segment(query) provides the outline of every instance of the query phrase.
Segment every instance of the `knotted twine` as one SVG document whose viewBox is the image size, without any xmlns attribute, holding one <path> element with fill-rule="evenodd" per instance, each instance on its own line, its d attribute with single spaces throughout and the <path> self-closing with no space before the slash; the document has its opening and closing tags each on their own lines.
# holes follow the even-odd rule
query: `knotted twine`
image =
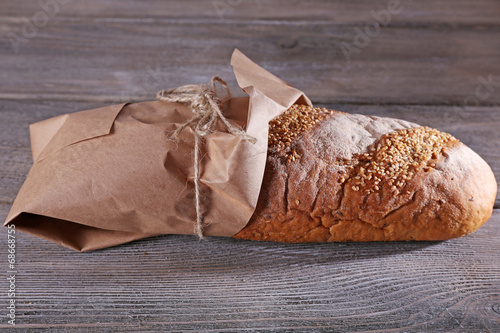
<svg viewBox="0 0 500 333">
<path fill-rule="evenodd" d="M 195 142 L 194 147 L 194 179 L 195 199 L 196 219 L 194 225 L 194 232 L 200 239 L 204 239 L 203 230 L 203 215 L 201 210 L 200 177 L 200 139 L 214 132 L 214 128 L 219 120 L 224 124 L 229 132 L 243 140 L 247 140 L 252 143 L 256 143 L 256 139 L 248 134 L 240 128 L 230 123 L 222 113 L 231 97 L 230 91 L 225 81 L 217 76 L 212 78 L 210 85 L 203 84 L 182 86 L 178 88 L 163 90 L 157 93 L 157 100 L 175 103 L 180 103 L 189 107 L 194 114 L 194 117 L 188 120 L 175 130 L 170 136 L 174 141 L 178 141 L 180 132 L 189 126 L 193 130 Z M 225 89 L 225 94 L 222 98 L 217 94 L 216 83 L 218 83 Z"/>
</svg>

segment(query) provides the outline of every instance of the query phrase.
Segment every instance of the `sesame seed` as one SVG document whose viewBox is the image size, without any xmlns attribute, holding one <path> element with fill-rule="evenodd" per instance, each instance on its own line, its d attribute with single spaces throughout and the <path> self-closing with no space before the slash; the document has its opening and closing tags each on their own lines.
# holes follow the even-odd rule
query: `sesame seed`
<svg viewBox="0 0 500 333">
<path fill-rule="evenodd" d="M 391 191 L 397 191 L 398 188 L 404 188 L 420 169 L 426 172 L 431 172 L 436 165 L 436 161 L 446 149 L 442 147 L 459 142 L 458 140 L 449 134 L 427 127 L 416 127 L 408 129 L 391 132 L 384 135 L 380 138 L 378 142 L 368 148 L 368 153 L 359 154 L 353 158 L 349 167 L 350 173 L 349 178 L 355 180 L 362 179 L 361 184 L 355 181 L 355 185 L 360 185 L 362 189 L 366 193 L 380 190 L 382 182 L 385 181 L 391 186 Z M 357 189 L 359 190 L 359 186 L 352 186 Z"/>
<path fill-rule="evenodd" d="M 290 146 L 297 137 L 304 132 L 310 129 L 320 121 L 334 113 L 334 111 L 323 108 L 315 108 L 305 105 L 293 105 L 287 110 L 269 123 L 268 148 L 278 152 L 290 162 L 294 162 L 301 157 L 294 151 L 290 151 Z M 292 159 L 288 157 L 293 156 Z"/>
<path fill-rule="evenodd" d="M 419 171 L 430 172 L 435 168 L 438 158 L 443 155 L 447 156 L 448 149 L 446 147 L 459 141 L 449 134 L 427 127 L 416 127 L 396 131 L 385 134 L 375 143 L 369 146 L 366 152 L 355 156 L 351 159 L 342 160 L 337 164 L 345 166 L 348 175 L 342 176 L 338 182 L 343 183 L 350 180 L 354 180 L 352 188 L 355 191 L 363 190 L 365 194 L 381 189 L 382 182 L 388 182 L 392 191 L 397 191 L 397 187 L 405 187 Z M 298 161 L 302 157 L 295 149 L 295 140 L 303 133 L 309 130 L 319 122 L 336 112 L 322 108 L 315 108 L 304 105 L 294 105 L 269 123 L 269 134 L 268 141 L 269 149 L 278 153 L 289 163 Z"/>
</svg>

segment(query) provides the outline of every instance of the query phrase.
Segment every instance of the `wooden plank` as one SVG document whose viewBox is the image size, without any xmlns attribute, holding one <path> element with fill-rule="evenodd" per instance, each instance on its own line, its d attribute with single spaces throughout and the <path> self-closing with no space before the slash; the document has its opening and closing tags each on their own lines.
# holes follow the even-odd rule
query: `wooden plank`
<svg viewBox="0 0 500 333">
<path fill-rule="evenodd" d="M 2 83 L 1 99 L 54 99 L 92 101 L 140 100 L 152 95 L 158 90 L 190 83 L 206 82 L 214 75 L 220 75 L 236 86 L 229 63 L 230 54 L 236 46 L 264 67 L 305 92 L 316 102 L 339 103 L 439 104 L 469 106 L 484 105 L 498 105 L 500 101 L 500 67 L 494 65 L 500 56 L 500 29 L 463 29 L 459 27 L 416 28 L 400 27 L 383 27 L 378 35 L 371 38 L 364 44 L 355 44 L 357 26 L 292 22 L 284 24 L 271 22 L 254 24 L 225 22 L 201 23 L 192 21 L 172 22 L 151 22 L 93 21 L 91 30 L 88 23 L 75 20 L 55 20 L 22 45 L 16 55 L 6 35 L 21 28 L 21 22 L 0 23 L 0 79 Z M 345 45 L 366 45 L 347 59 L 340 46 Z"/>
<path fill-rule="evenodd" d="M 400 332 L 496 332 L 500 330 L 498 307 L 500 300 L 500 212 L 496 210 L 491 220 L 474 234 L 459 239 L 441 242 L 351 243 L 329 244 L 285 244 L 245 241 L 213 237 L 201 242 L 192 236 L 169 236 L 157 237 L 89 253 L 77 253 L 55 244 L 20 233 L 16 234 L 17 273 L 16 278 L 17 329 L 32 329 L 38 332 L 89 332 L 172 331 L 219 332 L 281 330 L 351 332 L 355 331 Z M 0 238 L 0 249 L 7 249 L 6 234 Z M 0 279 L 0 289 L 8 290 L 7 279 Z M 6 260 L 1 260 L 0 269 L 7 271 Z M 0 329 L 8 329 L 9 325 L 2 321 Z"/>
<path fill-rule="evenodd" d="M 0 20 L 4 20 L 33 15 L 38 11 L 53 13 L 59 17 L 118 19 L 157 20 L 161 19 L 210 20 L 214 19 L 255 21 L 260 20 L 297 20 L 310 22 L 325 21 L 332 21 L 338 24 L 357 24 L 373 20 L 370 10 L 379 11 L 387 9 L 389 1 L 385 0 L 339 1 L 334 2 L 325 0 L 320 1 L 280 0 L 271 1 L 255 0 L 245 0 L 187 1 L 177 0 L 165 2 L 150 0 L 141 1 L 125 0 L 113 0 L 59 1 L 67 4 L 57 7 L 39 5 L 55 2 L 48 0 L 38 2 L 26 0 L 19 0 L 14 4 L 5 1 L 0 4 Z M 482 25 L 489 24 L 497 25 L 500 8 L 496 0 L 479 0 L 474 2 L 463 0 L 426 0 L 414 1 L 400 0 L 401 11 L 390 20 L 394 24 L 478 24 Z"/>
<path fill-rule="evenodd" d="M 330 104 L 328 105 L 318 105 L 346 112 L 389 117 L 404 119 L 426 126 L 431 126 L 450 133 L 477 152 L 484 159 L 489 163 L 498 180 L 500 180 L 500 143 L 498 131 L 500 127 L 500 113 L 495 107 L 481 107 L 464 110 L 460 107 L 434 106 L 404 106 L 392 105 L 388 106 L 366 105 L 346 105 Z M 0 180 L 0 202 L 11 204 L 14 199 L 28 172 L 32 162 L 30 149 L 28 128 L 28 124 L 61 114 L 102 106 L 100 103 L 79 102 L 43 101 L 38 103 L 31 101 L 14 101 L 5 101 L 0 104 Z M 496 207 L 500 207 L 500 194 L 497 194 Z"/>
</svg>

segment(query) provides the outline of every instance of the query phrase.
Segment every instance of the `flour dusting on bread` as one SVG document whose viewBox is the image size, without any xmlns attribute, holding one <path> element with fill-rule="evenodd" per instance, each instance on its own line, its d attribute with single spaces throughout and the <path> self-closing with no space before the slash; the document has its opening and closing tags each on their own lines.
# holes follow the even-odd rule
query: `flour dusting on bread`
<svg viewBox="0 0 500 333">
<path fill-rule="evenodd" d="M 360 154 L 366 152 L 367 147 L 379 140 L 382 135 L 392 131 L 419 126 L 402 120 L 390 119 L 380 121 L 382 118 L 370 116 L 366 116 L 354 114 L 348 114 L 337 112 L 329 118 L 325 119 L 320 126 L 315 127 L 311 133 L 318 157 L 327 161 L 335 161 L 351 159 L 353 155 Z"/>
</svg>

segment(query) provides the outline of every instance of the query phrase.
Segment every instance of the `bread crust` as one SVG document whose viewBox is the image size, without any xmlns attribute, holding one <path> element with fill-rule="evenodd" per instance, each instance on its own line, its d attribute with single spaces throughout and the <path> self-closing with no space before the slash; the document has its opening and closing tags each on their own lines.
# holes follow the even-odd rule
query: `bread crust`
<svg viewBox="0 0 500 333">
<path fill-rule="evenodd" d="M 474 231 L 487 221 L 492 213 L 497 187 L 493 173 L 485 161 L 469 148 L 454 138 L 443 143 L 439 153 L 415 170 L 410 179 L 397 189 L 385 179 L 367 189 L 356 189 L 355 181 L 360 169 L 360 156 L 366 156 L 386 135 L 416 128 L 420 126 L 402 120 L 332 112 L 329 116 L 294 138 L 286 149 L 295 151 L 301 157 L 294 160 L 283 157 L 283 152 L 270 146 L 262 187 L 257 207 L 247 226 L 234 236 L 234 238 L 295 243 L 300 242 L 363 242 L 374 241 L 443 240 L 464 236 Z"/>
</svg>

